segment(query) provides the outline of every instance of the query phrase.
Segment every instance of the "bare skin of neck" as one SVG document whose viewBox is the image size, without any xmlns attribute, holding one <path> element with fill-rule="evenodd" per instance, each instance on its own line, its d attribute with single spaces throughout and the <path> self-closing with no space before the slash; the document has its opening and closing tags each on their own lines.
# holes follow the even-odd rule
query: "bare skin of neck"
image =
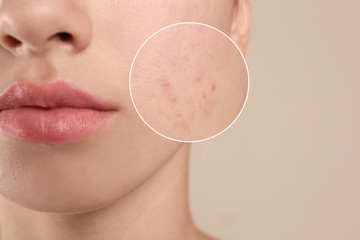
<svg viewBox="0 0 360 240">
<path fill-rule="evenodd" d="M 188 167 L 189 145 L 184 144 L 178 152 L 155 174 L 143 184 L 128 194 L 107 207 L 86 213 L 76 214 L 60 214 L 46 213 L 30 210 L 17 205 L 0 196 L 0 224 L 1 240 L 61 240 L 65 239 L 80 240 L 86 239 L 91 240 L 147 240 L 151 239 L 164 240 L 177 240 L 192 239 L 208 240 L 212 239 L 199 231 L 195 226 L 191 217 L 188 201 Z"/>
</svg>

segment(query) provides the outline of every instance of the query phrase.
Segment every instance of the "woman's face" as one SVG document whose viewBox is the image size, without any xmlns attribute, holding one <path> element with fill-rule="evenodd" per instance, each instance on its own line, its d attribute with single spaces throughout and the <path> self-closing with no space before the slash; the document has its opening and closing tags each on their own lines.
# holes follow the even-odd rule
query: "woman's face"
<svg viewBox="0 0 360 240">
<path fill-rule="evenodd" d="M 190 21 L 206 23 L 230 34 L 234 9 L 234 1 L 202 0 L 183 0 L 179 1 L 167 0 L 136 0 L 132 1 L 116 0 L 89 1 L 71 0 L 0 0 L 0 32 L 1 36 L 0 61 L 0 94 L 19 80 L 39 85 L 45 85 L 57 79 L 64 79 L 115 109 L 116 113 L 105 125 L 86 138 L 72 142 L 60 143 L 43 143 L 14 139 L 0 132 L 0 193 L 12 200 L 31 209 L 55 212 L 71 212 L 86 211 L 107 205 L 141 184 L 154 173 L 183 146 L 183 144 L 165 139 L 152 131 L 144 124 L 135 111 L 130 98 L 128 77 L 132 61 L 141 44 L 154 32 L 168 25 L 179 22 Z M 58 32 L 67 32 L 72 38 L 64 37 L 61 41 Z"/>
</svg>

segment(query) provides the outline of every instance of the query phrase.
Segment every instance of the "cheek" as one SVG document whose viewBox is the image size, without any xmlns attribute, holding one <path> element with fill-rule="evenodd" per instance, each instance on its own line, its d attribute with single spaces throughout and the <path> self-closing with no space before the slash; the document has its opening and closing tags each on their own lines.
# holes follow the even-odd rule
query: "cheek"
<svg viewBox="0 0 360 240">
<path fill-rule="evenodd" d="M 151 1 L 140 0 L 132 1 L 121 1 L 105 0 L 100 2 L 96 1 L 89 5 L 94 31 L 94 38 L 91 47 L 91 67 L 93 73 L 95 68 L 98 73 L 92 82 L 101 82 L 102 85 L 112 86 L 112 89 L 107 89 L 108 97 L 117 102 L 124 109 L 131 111 L 133 108 L 129 97 L 128 84 L 128 76 L 132 61 L 137 51 L 143 42 L 152 34 L 163 27 L 175 23 L 185 21 L 193 21 L 206 22 L 206 14 L 209 10 L 209 1 L 195 1 L 185 0 L 180 2 L 171 0 Z M 162 56 L 156 56 L 160 53 L 154 49 L 151 53 L 154 60 L 159 60 Z M 147 58 L 143 64 L 149 64 L 152 60 Z M 161 45 L 157 47 L 162 51 L 164 51 Z M 161 69 L 153 71 L 164 71 Z"/>
<path fill-rule="evenodd" d="M 137 89 L 134 93 L 139 101 L 139 108 L 145 117 L 155 115 L 153 120 L 148 119 L 149 123 L 156 122 L 163 128 L 163 121 L 172 121 L 171 130 L 176 135 L 182 135 L 183 130 L 194 134 L 193 126 L 199 125 L 194 119 L 201 121 L 203 115 L 210 115 L 212 107 L 221 106 L 216 104 L 216 92 L 209 91 L 212 85 L 212 81 L 217 85 L 216 78 L 208 73 L 209 66 L 204 62 L 209 59 L 199 52 L 207 49 L 201 47 L 204 42 L 204 37 L 197 33 L 198 29 L 194 31 L 182 31 L 180 36 L 163 37 L 146 45 L 135 65 L 138 65 L 132 75 L 138 75 L 139 79 L 133 87 Z M 134 1 L 118 1 L 107 0 L 91 4 L 91 12 L 93 17 L 94 39 L 92 46 L 96 46 L 96 61 L 91 69 L 97 69 L 101 76 L 102 81 L 113 88 L 107 90 L 107 96 L 115 101 L 123 109 L 123 113 L 132 112 L 133 108 L 129 97 L 128 86 L 128 75 L 132 60 L 142 43 L 153 33 L 163 27 L 178 22 L 204 22 L 224 30 L 229 28 L 224 22 L 229 22 L 225 16 L 230 16 L 228 4 L 220 4 L 214 0 L 198 1 L 185 0 L 180 2 L 167 0 L 149 2 L 144 0 Z M 196 88 L 193 84 L 196 79 L 200 82 Z M 129 121 L 134 122 L 132 116 L 126 116 Z M 140 102 L 151 103 L 154 105 L 141 104 Z M 186 37 L 182 34 L 187 32 Z M 222 88 L 217 86 L 217 90 Z"/>
<path fill-rule="evenodd" d="M 134 103 L 141 117 L 152 128 L 163 135 L 173 139 L 185 141 L 195 141 L 210 137 L 224 129 L 234 118 L 239 109 L 234 109 L 235 114 L 232 110 L 231 101 L 224 102 L 227 94 L 235 95 L 235 101 L 238 94 L 229 88 L 229 84 L 236 89 L 239 85 L 237 80 L 229 70 L 230 62 L 233 55 L 240 55 L 230 41 L 225 36 L 213 29 L 201 25 L 185 24 L 171 27 L 162 31 L 149 40 L 139 52 L 134 62 L 131 74 L 131 91 Z M 224 108 L 230 110 L 231 114 L 222 112 Z M 225 120 L 218 115 L 230 115 Z"/>
<path fill-rule="evenodd" d="M 144 113 L 144 119 L 149 120 L 149 124 L 156 129 L 161 129 L 160 124 L 157 127 L 155 121 L 167 121 L 162 123 L 167 125 L 168 130 L 164 129 L 164 133 L 169 134 L 168 129 L 183 134 L 190 134 L 196 122 L 202 122 L 209 118 L 213 111 L 216 105 L 216 89 L 217 83 L 205 74 L 206 70 L 205 67 L 199 67 L 199 69 L 191 69 L 191 62 L 197 62 L 191 57 L 186 55 L 181 57 L 185 62 L 176 63 L 176 61 L 172 62 L 168 69 L 166 74 L 161 78 L 155 81 L 152 89 L 148 89 L 151 93 L 153 90 L 157 94 L 150 94 L 146 92 L 141 93 L 150 101 L 154 101 L 152 107 L 148 104 L 142 104 L 139 98 L 137 102 L 140 108 L 138 113 Z M 155 111 L 149 112 L 145 111 L 149 107 Z"/>
</svg>

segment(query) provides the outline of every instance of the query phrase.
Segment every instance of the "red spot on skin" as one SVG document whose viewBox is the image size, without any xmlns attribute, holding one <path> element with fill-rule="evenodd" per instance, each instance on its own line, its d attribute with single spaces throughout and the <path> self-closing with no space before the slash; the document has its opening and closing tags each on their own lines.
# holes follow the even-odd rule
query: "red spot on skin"
<svg viewBox="0 0 360 240">
<path fill-rule="evenodd" d="M 198 82 L 202 81 L 201 80 L 200 76 L 199 78 L 198 76 L 195 81 Z"/>
<path fill-rule="evenodd" d="M 216 87 L 215 83 L 213 83 L 212 86 L 212 91 L 215 91 Z"/>
<path fill-rule="evenodd" d="M 178 117 L 181 118 L 182 116 L 182 114 L 180 113 L 178 113 Z"/>
<path fill-rule="evenodd" d="M 207 97 L 206 93 L 203 93 L 203 99 L 206 99 Z"/>
<path fill-rule="evenodd" d="M 182 123 L 182 127 L 183 129 L 190 130 L 189 126 L 185 123 Z"/>
<path fill-rule="evenodd" d="M 171 97 L 170 98 L 171 102 L 175 103 L 177 99 L 175 99 L 177 98 L 173 96 Z"/>
<path fill-rule="evenodd" d="M 164 82 L 161 84 L 164 89 L 164 90 L 168 90 L 170 88 L 170 84 L 167 80 L 166 82 Z"/>
<path fill-rule="evenodd" d="M 184 57 L 186 59 L 184 60 L 188 62 L 189 60 L 189 56 L 187 55 Z"/>
</svg>

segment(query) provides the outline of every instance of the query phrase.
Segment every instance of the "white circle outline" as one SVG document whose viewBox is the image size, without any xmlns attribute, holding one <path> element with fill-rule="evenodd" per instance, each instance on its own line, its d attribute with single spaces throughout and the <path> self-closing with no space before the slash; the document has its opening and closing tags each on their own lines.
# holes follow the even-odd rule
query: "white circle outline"
<svg viewBox="0 0 360 240">
<path fill-rule="evenodd" d="M 250 76 L 248 66 L 245 58 L 242 52 L 236 43 L 226 34 L 220 30 L 214 27 L 207 24 L 196 22 L 181 22 L 173 24 L 164 27 L 154 33 L 149 37 L 145 40 L 138 50 L 133 59 L 130 70 L 129 77 L 129 90 L 132 103 L 138 115 L 147 126 L 153 131 L 159 135 L 167 139 L 178 142 L 185 143 L 196 143 L 206 141 L 216 137 L 228 130 L 237 120 L 243 111 L 246 105 L 248 99 L 250 86 Z M 133 67 L 133 66 L 138 55 L 146 43 L 154 36 L 160 32 L 168 28 L 179 25 L 184 25 L 186 24 L 191 24 L 200 25 L 208 27 L 217 31 L 228 38 L 236 47 L 240 53 L 245 64 L 246 70 L 247 72 L 248 84 L 246 97 L 243 105 L 239 113 L 232 123 L 230 124 L 224 129 L 220 132 L 210 137 L 204 139 L 191 141 L 187 141 L 175 139 L 167 136 L 161 133 L 160 133 L 148 124 L 143 118 L 139 112 L 134 102 L 131 89 L 131 78 Z"/>
</svg>

